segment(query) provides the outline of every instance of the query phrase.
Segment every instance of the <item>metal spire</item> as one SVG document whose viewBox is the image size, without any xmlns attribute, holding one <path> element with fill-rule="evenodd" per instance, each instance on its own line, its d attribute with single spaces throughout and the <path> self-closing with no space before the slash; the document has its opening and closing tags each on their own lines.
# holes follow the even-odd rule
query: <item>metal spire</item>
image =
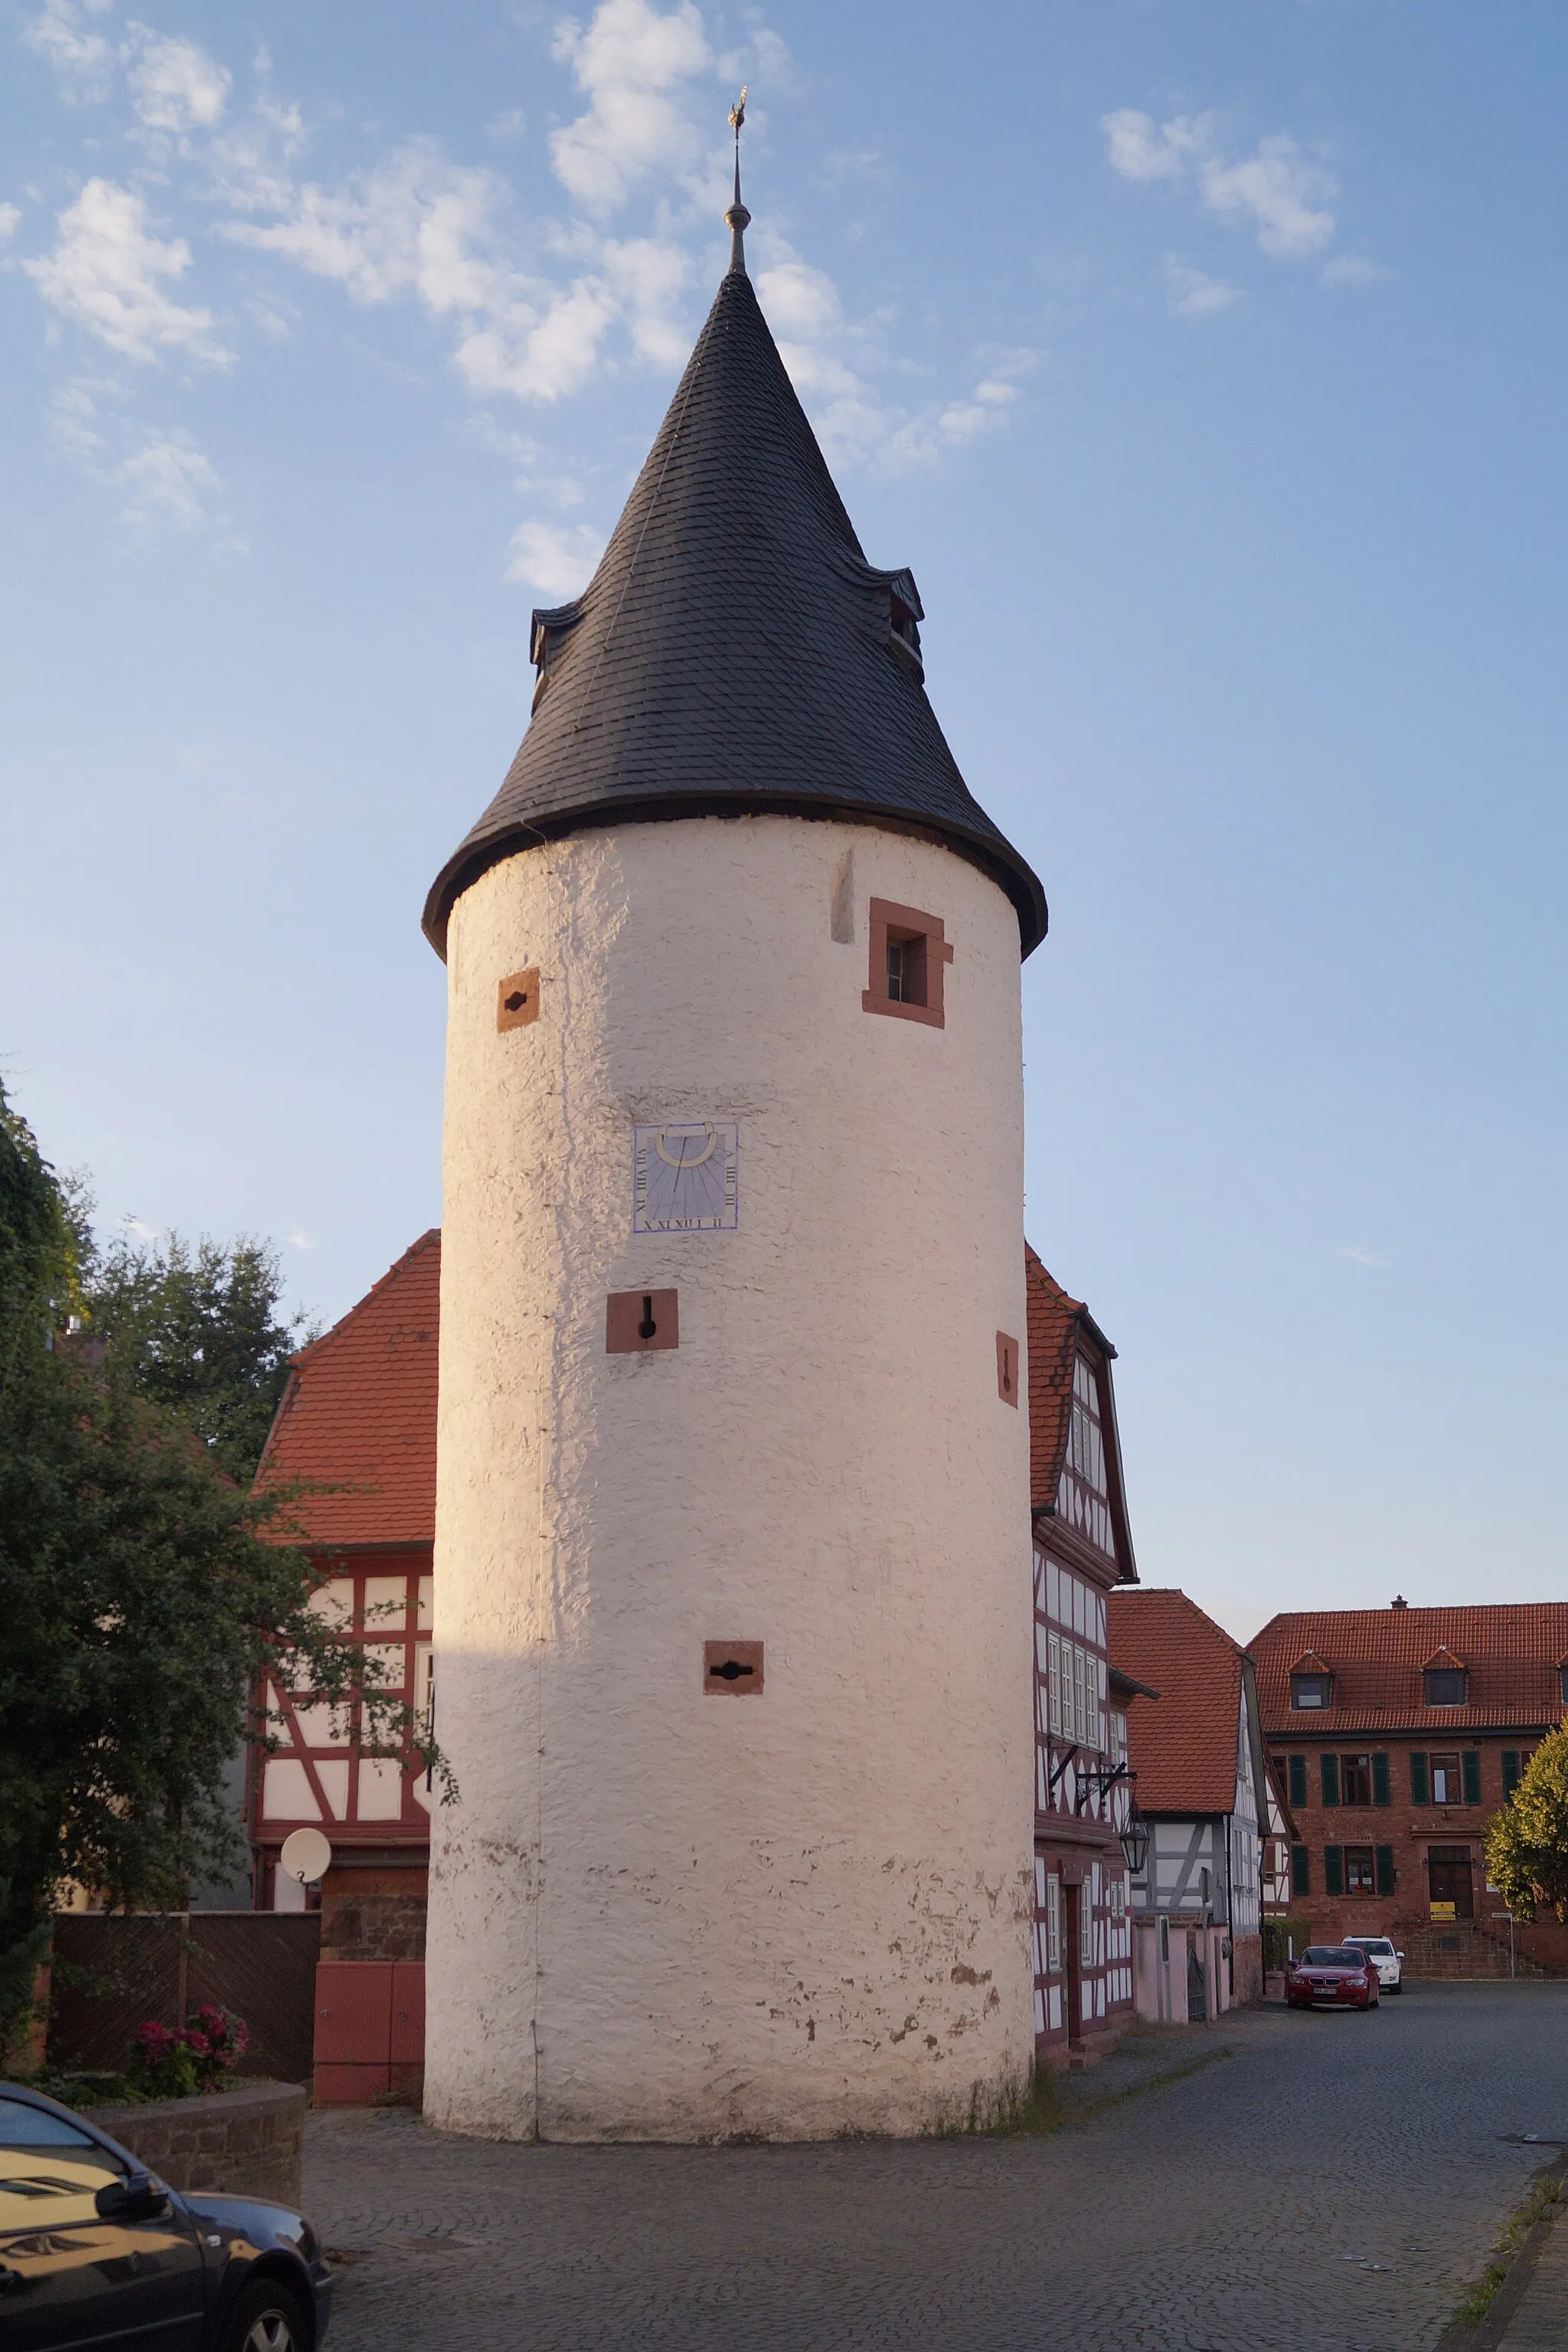
<svg viewBox="0 0 1568 2352">
<path fill-rule="evenodd" d="M 734 133 L 734 181 L 732 204 L 722 217 L 731 232 L 731 274 L 745 274 L 745 260 L 743 247 L 743 233 L 752 217 L 742 203 L 740 178 L 740 132 L 744 121 L 747 88 L 743 85 L 738 100 L 730 110 L 728 119 Z"/>
</svg>

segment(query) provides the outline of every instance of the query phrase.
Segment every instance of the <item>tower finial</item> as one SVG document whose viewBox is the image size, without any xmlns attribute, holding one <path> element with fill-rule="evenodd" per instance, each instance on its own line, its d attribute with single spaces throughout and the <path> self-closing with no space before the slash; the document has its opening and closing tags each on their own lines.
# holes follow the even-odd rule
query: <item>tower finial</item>
<svg viewBox="0 0 1568 2352">
<path fill-rule="evenodd" d="M 732 204 L 724 215 L 725 224 L 731 229 L 731 274 L 746 274 L 742 235 L 752 217 L 742 203 L 740 178 L 740 133 L 745 119 L 747 87 L 742 85 L 738 100 L 730 110 L 728 119 L 734 133 L 734 177 Z"/>
</svg>

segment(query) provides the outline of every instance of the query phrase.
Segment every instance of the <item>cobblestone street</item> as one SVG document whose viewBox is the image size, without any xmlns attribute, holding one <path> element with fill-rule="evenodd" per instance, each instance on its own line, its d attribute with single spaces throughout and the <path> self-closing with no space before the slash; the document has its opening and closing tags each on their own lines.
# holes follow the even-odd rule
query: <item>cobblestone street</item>
<svg viewBox="0 0 1568 2352">
<path fill-rule="evenodd" d="M 1246 2011 L 1209 2031 L 1139 2040 L 1134 2055 L 1073 2086 L 1073 2097 L 1113 2101 L 1040 2137 L 707 2149 L 503 2147 L 440 2137 L 405 2112 L 337 2111 L 310 2117 L 305 2201 L 330 2245 L 344 2252 L 332 2351 L 622 2352 L 622 2347 L 800 2352 L 883 2347 L 925 2352 L 1427 2352 L 1531 2178 L 1568 2131 L 1568 1984 L 1420 1985 L 1366 2017 Z M 1152 2061 L 1179 2066 L 1224 2050 L 1231 2055 L 1131 2096 Z"/>
</svg>

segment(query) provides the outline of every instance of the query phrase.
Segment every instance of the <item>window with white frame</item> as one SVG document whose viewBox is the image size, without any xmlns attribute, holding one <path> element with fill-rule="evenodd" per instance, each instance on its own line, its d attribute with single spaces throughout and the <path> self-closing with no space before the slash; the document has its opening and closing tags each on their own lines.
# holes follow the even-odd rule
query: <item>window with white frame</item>
<svg viewBox="0 0 1568 2352">
<path fill-rule="evenodd" d="M 1052 1733 L 1060 1738 L 1064 1732 L 1061 1680 L 1061 1643 L 1058 1635 L 1051 1633 L 1048 1640 L 1049 1727 Z"/>
<path fill-rule="evenodd" d="M 1056 1974 L 1060 1969 L 1060 1937 L 1061 1922 L 1060 1881 L 1058 1874 L 1050 1874 L 1046 1881 L 1047 1959 L 1048 1972 Z"/>
<path fill-rule="evenodd" d="M 1095 1926 L 1094 1914 L 1098 1890 L 1099 1865 L 1094 1865 L 1091 1875 L 1084 1880 L 1080 1887 L 1079 1903 L 1079 1957 L 1081 1966 L 1092 1967 L 1095 1956 Z"/>
</svg>

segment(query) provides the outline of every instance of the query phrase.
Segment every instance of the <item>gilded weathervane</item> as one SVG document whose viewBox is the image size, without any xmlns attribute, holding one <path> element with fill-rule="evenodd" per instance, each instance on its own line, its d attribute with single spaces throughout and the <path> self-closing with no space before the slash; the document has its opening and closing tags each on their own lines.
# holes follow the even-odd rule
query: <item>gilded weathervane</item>
<svg viewBox="0 0 1568 2352">
<path fill-rule="evenodd" d="M 747 86 L 742 86 L 738 100 L 729 111 L 728 119 L 734 134 L 734 177 L 732 204 L 723 217 L 731 230 L 732 240 L 730 268 L 731 272 L 744 273 L 743 232 L 752 218 L 741 200 L 739 150 L 740 134 L 745 117 Z"/>
</svg>

